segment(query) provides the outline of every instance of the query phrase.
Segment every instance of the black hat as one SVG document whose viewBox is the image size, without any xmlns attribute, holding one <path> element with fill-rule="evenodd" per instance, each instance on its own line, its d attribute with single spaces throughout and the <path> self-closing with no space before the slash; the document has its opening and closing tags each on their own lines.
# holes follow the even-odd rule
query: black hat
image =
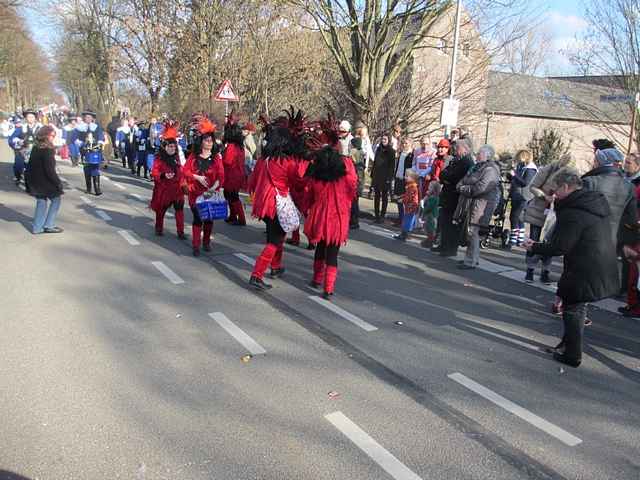
<svg viewBox="0 0 640 480">
<path fill-rule="evenodd" d="M 81 115 L 84 117 L 84 116 L 88 115 L 93 117 L 94 119 L 97 118 L 97 114 L 92 110 L 88 109 L 88 110 L 83 111 Z"/>
<path fill-rule="evenodd" d="M 23 109 L 22 116 L 25 117 L 26 117 L 27 114 L 32 114 L 37 117 L 38 114 L 36 110 L 32 109 L 25 109 L 24 111 Z"/>
</svg>

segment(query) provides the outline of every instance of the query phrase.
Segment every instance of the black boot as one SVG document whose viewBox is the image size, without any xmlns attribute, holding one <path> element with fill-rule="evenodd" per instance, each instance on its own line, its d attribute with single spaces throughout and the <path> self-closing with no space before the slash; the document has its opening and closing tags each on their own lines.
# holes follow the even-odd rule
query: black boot
<svg viewBox="0 0 640 480">
<path fill-rule="evenodd" d="M 86 193 L 90 194 L 92 191 L 91 176 L 89 173 L 85 172 L 86 191 Z"/>
<path fill-rule="evenodd" d="M 564 342 L 564 352 L 557 350 L 554 354 L 554 359 L 560 362 L 576 368 L 581 364 L 583 341 L 584 327 L 584 323 L 586 316 L 586 304 L 577 304 L 565 306 L 563 313 L 564 331 L 563 344 Z"/>
<path fill-rule="evenodd" d="M 95 191 L 95 195 L 98 196 L 102 195 L 101 189 L 100 186 L 100 176 L 94 176 L 93 179 L 93 183 Z"/>
</svg>

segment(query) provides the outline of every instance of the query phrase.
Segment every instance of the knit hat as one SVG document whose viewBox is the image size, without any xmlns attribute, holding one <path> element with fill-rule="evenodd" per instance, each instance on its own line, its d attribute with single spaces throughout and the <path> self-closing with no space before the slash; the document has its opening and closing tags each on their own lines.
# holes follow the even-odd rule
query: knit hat
<svg viewBox="0 0 640 480">
<path fill-rule="evenodd" d="M 340 122 L 339 127 L 339 131 L 342 132 L 350 132 L 351 130 L 351 124 L 346 120 L 344 120 Z"/>
<path fill-rule="evenodd" d="M 603 150 L 596 150 L 595 155 L 596 160 L 600 166 L 607 166 L 612 165 L 615 163 L 621 163 L 624 161 L 624 157 L 621 152 L 614 148 L 608 148 Z"/>
</svg>

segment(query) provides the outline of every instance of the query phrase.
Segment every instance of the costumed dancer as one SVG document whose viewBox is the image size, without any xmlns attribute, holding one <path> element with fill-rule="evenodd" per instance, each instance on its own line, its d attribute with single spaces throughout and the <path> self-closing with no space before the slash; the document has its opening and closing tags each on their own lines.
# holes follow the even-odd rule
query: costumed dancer
<svg viewBox="0 0 640 480">
<path fill-rule="evenodd" d="M 178 125 L 168 120 L 161 135 L 161 144 L 160 149 L 156 156 L 151 173 L 154 184 L 153 194 L 149 207 L 156 212 L 155 235 L 163 236 L 164 217 L 168 209 L 172 206 L 175 210 L 176 227 L 178 239 L 185 239 L 184 226 L 184 200 L 182 167 L 180 163 L 177 140 L 178 134 Z"/>
<path fill-rule="evenodd" d="M 266 290 L 273 287 L 269 284 L 265 283 L 263 278 L 267 268 L 271 266 L 271 278 L 278 278 L 284 274 L 283 259 L 284 242 L 286 234 L 279 222 L 276 204 L 276 195 L 286 197 L 290 192 L 292 187 L 299 182 L 297 158 L 292 155 L 295 149 L 294 144 L 294 139 L 297 135 L 302 136 L 304 129 L 304 118 L 301 111 L 295 116 L 281 117 L 270 123 L 265 117 L 261 118 L 265 133 L 265 143 L 262 149 L 262 156 L 258 161 L 249 181 L 249 193 L 255 195 L 252 207 L 252 215 L 265 222 L 267 231 L 267 243 L 256 261 L 249 283 L 258 290 Z"/>
<path fill-rule="evenodd" d="M 244 138 L 241 127 L 237 124 L 237 119 L 232 112 L 228 117 L 225 125 L 223 142 L 227 145 L 222 156 L 223 160 L 225 175 L 224 188 L 224 195 L 229 205 L 230 216 L 224 222 L 235 225 L 242 226 L 246 225 L 245 214 L 243 204 L 239 196 L 239 191 L 246 188 L 247 180 L 245 168 L 245 161 Z"/>
<path fill-rule="evenodd" d="M 70 115 L 67 125 L 64 126 L 62 134 L 66 145 L 67 154 L 70 158 L 71 162 L 74 167 L 78 165 L 79 159 L 79 151 L 77 147 L 74 142 L 74 136 L 73 132 L 77 126 L 77 121 L 76 116 Z M 65 157 L 61 155 L 63 159 Z"/>
<path fill-rule="evenodd" d="M 196 117 L 197 123 L 192 151 L 189 155 L 183 168 L 184 183 L 187 187 L 189 204 L 193 214 L 192 231 L 192 239 L 193 255 L 197 257 L 200 253 L 200 245 L 206 252 L 211 250 L 210 244 L 213 227 L 213 221 L 202 221 L 196 205 L 196 199 L 201 195 L 211 190 L 219 190 L 224 182 L 224 171 L 220 149 L 215 139 L 216 125 L 204 116 Z"/>
<path fill-rule="evenodd" d="M 37 120 L 37 112 L 34 110 L 25 110 L 23 113 L 25 122 L 17 124 L 14 130 L 7 142 L 14 152 L 14 164 L 13 168 L 15 184 L 18 186 L 23 177 L 30 154 L 35 142 L 35 135 L 42 126 Z"/>
<path fill-rule="evenodd" d="M 96 113 L 92 111 L 86 111 L 82 113 L 83 123 L 77 126 L 73 133 L 75 145 L 79 148 L 80 155 L 83 167 L 86 185 L 86 193 L 92 193 L 92 181 L 95 192 L 95 196 L 102 195 L 100 184 L 100 166 L 103 161 L 103 155 L 102 150 L 105 143 L 105 136 L 102 127 L 96 123 Z"/>
<path fill-rule="evenodd" d="M 317 244 L 314 259 L 312 280 L 309 284 L 314 288 L 324 287 L 323 298 L 330 299 L 333 294 L 338 271 L 338 257 L 340 246 L 347 243 L 352 202 L 357 190 L 358 177 L 351 157 L 341 154 L 338 138 L 337 125 L 330 116 L 327 121 L 321 123 L 322 134 L 312 139 L 311 148 L 317 150 L 312 154 L 313 159 L 307 170 L 306 174 L 310 181 L 308 196 L 309 211 L 305 223 L 304 232 L 311 243 Z"/>
</svg>

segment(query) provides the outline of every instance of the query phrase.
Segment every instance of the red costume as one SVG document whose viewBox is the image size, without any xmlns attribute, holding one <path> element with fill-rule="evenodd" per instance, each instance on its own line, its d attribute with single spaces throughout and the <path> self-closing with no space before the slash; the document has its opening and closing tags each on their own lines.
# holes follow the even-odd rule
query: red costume
<svg viewBox="0 0 640 480">
<path fill-rule="evenodd" d="M 282 117 L 271 123 L 264 120 L 266 135 L 266 144 L 263 150 L 264 158 L 259 160 L 249 181 L 249 190 L 254 196 L 252 212 L 253 216 L 261 219 L 267 224 L 267 244 L 256 261 L 249 284 L 260 290 L 265 290 L 272 287 L 262 281 L 267 268 L 271 265 L 271 274 L 273 278 L 281 276 L 285 271 L 282 265 L 283 249 L 286 235 L 278 220 L 276 204 L 276 195 L 285 196 L 293 191 L 300 181 L 298 173 L 299 169 L 296 153 L 296 146 L 300 146 L 303 142 L 297 142 L 303 132 L 304 120 L 301 112 L 294 116 L 293 109 L 288 117 Z"/>
<path fill-rule="evenodd" d="M 225 174 L 224 191 L 225 197 L 229 204 L 230 214 L 226 221 L 235 225 L 246 225 L 244 208 L 239 196 L 239 191 L 245 189 L 247 182 L 245 168 L 245 152 L 243 144 L 244 140 L 241 127 L 237 123 L 237 119 L 232 112 L 225 126 L 224 139 L 226 146 L 223 155 L 223 161 Z"/>
<path fill-rule="evenodd" d="M 220 189 L 224 182 L 224 171 L 221 155 L 216 150 L 214 134 L 216 126 L 204 117 L 199 120 L 198 127 L 200 137 L 194 146 L 194 152 L 189 155 L 183 168 L 184 183 L 187 187 L 189 204 L 193 213 L 192 236 L 192 243 L 194 256 L 198 256 L 201 243 L 204 251 L 210 251 L 211 234 L 213 229 L 213 221 L 202 221 L 196 206 L 196 198 L 213 188 L 217 181 L 216 191 Z M 211 138 L 214 143 L 213 149 L 205 159 L 202 155 L 202 143 L 205 138 Z M 205 176 L 208 186 L 202 185 L 194 176 Z"/>
<path fill-rule="evenodd" d="M 346 171 L 345 175 L 334 181 L 326 181 L 311 179 L 307 200 L 310 207 L 305 223 L 304 232 L 311 243 L 319 243 L 323 241 L 328 245 L 332 244 L 339 245 L 344 244 L 348 239 L 351 204 L 356 191 L 357 181 L 357 174 L 350 157 L 342 156 Z"/>
<path fill-rule="evenodd" d="M 150 208 L 156 212 L 155 235 L 162 235 L 165 214 L 169 207 L 173 206 L 175 210 L 176 227 L 179 238 L 184 239 L 184 194 L 182 188 L 182 170 L 179 160 L 177 141 L 178 132 L 176 123 L 167 122 L 163 129 L 161 151 L 156 155 L 151 173 L 154 185 Z M 171 156 L 166 150 L 170 144 L 175 145 L 175 153 Z"/>
</svg>

